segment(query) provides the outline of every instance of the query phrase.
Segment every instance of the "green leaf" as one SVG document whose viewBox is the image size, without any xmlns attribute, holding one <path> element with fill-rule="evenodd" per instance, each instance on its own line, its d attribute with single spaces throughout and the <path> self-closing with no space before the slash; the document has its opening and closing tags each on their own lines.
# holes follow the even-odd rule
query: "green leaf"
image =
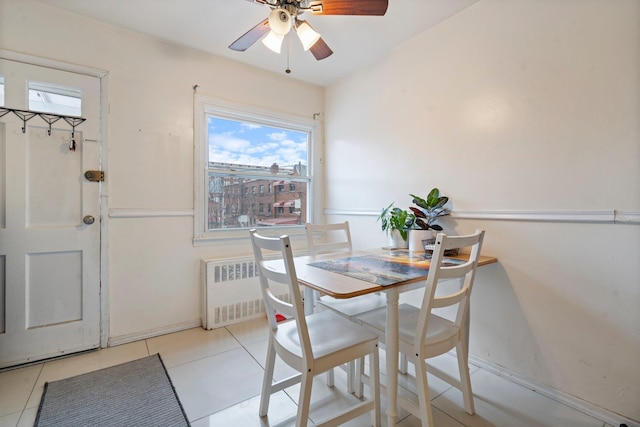
<svg viewBox="0 0 640 427">
<path fill-rule="evenodd" d="M 449 198 L 445 196 L 443 196 L 438 198 L 437 202 L 433 207 L 433 209 L 439 209 L 443 208 L 446 203 L 448 202 Z"/>
<path fill-rule="evenodd" d="M 438 188 L 433 188 L 430 192 L 427 197 L 427 204 L 429 208 L 436 206 L 440 197 L 440 193 Z"/>
<path fill-rule="evenodd" d="M 415 195 L 410 194 L 410 195 L 413 199 L 413 201 L 412 202 L 418 206 L 424 209 L 428 209 L 429 207 L 427 201 L 420 197 Z"/>
</svg>

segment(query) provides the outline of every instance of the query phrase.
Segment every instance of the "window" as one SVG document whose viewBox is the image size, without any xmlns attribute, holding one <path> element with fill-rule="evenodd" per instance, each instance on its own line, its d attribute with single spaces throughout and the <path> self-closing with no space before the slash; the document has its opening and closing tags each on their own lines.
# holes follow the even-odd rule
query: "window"
<svg viewBox="0 0 640 427">
<path fill-rule="evenodd" d="M 229 234 L 246 237 L 244 229 L 257 227 L 301 227 L 309 220 L 312 181 L 310 169 L 314 130 L 314 121 L 237 105 L 202 97 L 196 97 L 195 110 L 197 115 L 195 133 L 200 145 L 196 154 L 196 190 L 202 188 L 201 202 L 196 199 L 194 228 L 195 240 L 215 239 Z"/>
<path fill-rule="evenodd" d="M 42 83 L 30 81 L 28 85 L 29 87 L 29 110 L 71 116 L 81 117 L 82 113 L 81 103 L 82 99 L 82 91 L 78 89 L 60 86 L 48 83 Z"/>
<path fill-rule="evenodd" d="M 2 76 L 0 76 L 0 106 L 5 106 L 5 100 L 4 102 L 5 96 L 5 90 L 4 77 Z"/>
</svg>

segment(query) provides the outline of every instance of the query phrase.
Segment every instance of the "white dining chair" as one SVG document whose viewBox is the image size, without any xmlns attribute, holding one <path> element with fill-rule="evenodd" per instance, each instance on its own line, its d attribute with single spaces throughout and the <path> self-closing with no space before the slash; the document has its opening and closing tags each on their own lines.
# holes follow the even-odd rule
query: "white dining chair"
<svg viewBox="0 0 640 427">
<path fill-rule="evenodd" d="M 405 397 L 398 396 L 398 405 L 420 418 L 423 427 L 433 426 L 433 421 L 426 370 L 462 391 L 465 411 L 472 416 L 475 412 L 468 363 L 468 330 L 469 302 L 484 236 L 484 230 L 477 230 L 474 234 L 462 236 L 448 236 L 443 233 L 438 233 L 420 308 L 407 304 L 402 304 L 398 307 L 399 317 L 399 349 L 415 367 L 415 377 L 418 399 L 417 403 Z M 426 363 L 426 359 L 446 353 L 455 348 L 458 365 L 458 379 L 436 369 Z M 386 309 L 366 313 L 359 318 L 363 325 L 378 333 L 381 341 L 385 339 Z M 444 257 L 444 250 L 453 248 L 470 248 L 469 261 L 450 261 Z M 450 320 L 434 313 L 433 309 L 452 307 L 456 315 Z M 440 284 L 447 289 L 438 289 Z"/>
<path fill-rule="evenodd" d="M 348 221 L 339 223 L 323 224 L 306 223 L 305 227 L 307 239 L 307 246 L 309 255 L 313 256 L 330 253 L 343 252 L 349 252 L 353 250 L 349 225 Z M 320 295 L 314 291 L 314 303 L 319 310 L 329 309 L 354 322 L 358 315 L 386 306 L 386 297 L 378 293 L 370 294 L 352 298 L 339 299 L 326 295 Z M 358 361 L 358 364 L 350 363 L 347 368 L 348 384 L 348 392 L 355 393 L 358 397 L 362 396 L 362 383 L 355 374 L 356 369 L 363 370 L 364 361 Z M 333 372 L 328 372 L 327 385 L 333 385 Z"/>
<path fill-rule="evenodd" d="M 371 363 L 370 398 L 358 400 L 355 405 L 334 414 L 327 420 L 315 422 L 314 426 L 336 426 L 370 411 L 373 426 L 381 425 L 378 340 L 377 335 L 358 326 L 329 310 L 314 313 L 305 316 L 302 297 L 298 283 L 289 237 L 268 237 L 259 235 L 253 228 L 250 235 L 258 274 L 270 328 L 267 355 L 259 411 L 261 418 L 267 415 L 271 394 L 300 383 L 296 426 L 307 426 L 311 401 L 313 377 L 355 359 L 369 355 Z M 274 382 L 274 369 L 276 356 L 299 373 L 294 376 Z M 271 290 L 279 285 L 288 287 L 290 301 L 283 300 L 278 290 Z M 276 256 L 278 261 L 264 261 L 264 253 Z M 277 323 L 276 313 L 282 313 L 288 320 Z"/>
<path fill-rule="evenodd" d="M 318 224 L 306 223 L 307 246 L 309 254 L 313 256 L 329 253 L 342 252 L 352 252 L 352 244 L 348 220 L 342 223 L 326 224 Z M 352 320 L 356 316 L 372 310 L 386 306 L 386 298 L 378 293 L 375 293 L 353 298 L 341 299 L 333 298 L 326 295 L 318 297 L 316 302 L 323 308 L 327 308 L 331 309 L 337 313 Z"/>
</svg>

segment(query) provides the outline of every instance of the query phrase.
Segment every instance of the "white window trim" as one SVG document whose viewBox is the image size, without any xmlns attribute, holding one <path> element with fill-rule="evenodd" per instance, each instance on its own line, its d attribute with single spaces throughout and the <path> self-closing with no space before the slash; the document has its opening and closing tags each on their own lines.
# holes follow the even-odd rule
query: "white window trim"
<svg viewBox="0 0 640 427">
<path fill-rule="evenodd" d="M 206 148 L 208 144 L 207 125 L 207 115 L 212 114 L 229 119 L 256 122 L 275 127 L 284 127 L 304 132 L 309 132 L 310 136 L 308 151 L 309 163 L 307 168 L 310 180 L 309 187 L 311 194 L 315 194 L 317 187 L 314 178 L 314 165 L 313 156 L 315 144 L 316 124 L 315 120 L 236 103 L 213 97 L 194 95 L 194 233 L 193 242 L 194 246 L 206 246 L 213 242 L 223 240 L 248 238 L 248 229 L 222 229 L 208 232 L 206 214 L 208 201 L 205 190 L 208 177 L 208 152 Z M 304 235 L 304 225 L 282 227 L 268 227 L 268 234 L 281 235 L 285 229 L 287 235 Z M 314 197 L 308 197 L 308 211 L 310 216 L 313 211 L 312 205 Z"/>
</svg>

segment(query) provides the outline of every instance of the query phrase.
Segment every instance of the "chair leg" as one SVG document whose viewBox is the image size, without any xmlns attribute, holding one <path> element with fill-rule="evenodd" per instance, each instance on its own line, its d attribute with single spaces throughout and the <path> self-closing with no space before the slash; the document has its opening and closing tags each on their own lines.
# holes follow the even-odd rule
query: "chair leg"
<svg viewBox="0 0 640 427">
<path fill-rule="evenodd" d="M 422 427 L 434 427 L 427 377 L 426 364 L 424 359 L 422 358 L 416 361 L 415 367 L 416 373 L 416 383 L 418 394 L 418 398 L 420 413 L 420 418 L 422 421 Z"/>
<path fill-rule="evenodd" d="M 357 366 L 355 361 L 351 361 L 347 363 L 347 393 L 356 393 L 357 387 L 355 383 L 357 376 Z"/>
<path fill-rule="evenodd" d="M 363 357 L 349 363 L 355 364 L 352 386 L 354 395 L 360 399 L 363 395 L 364 389 L 364 385 L 363 381 L 364 373 L 365 361 L 364 357 Z"/>
<path fill-rule="evenodd" d="M 328 387 L 334 387 L 335 382 L 334 381 L 334 371 L 335 370 L 331 369 L 326 372 L 326 383 Z"/>
<path fill-rule="evenodd" d="M 374 401 L 375 409 L 372 414 L 372 425 L 375 427 L 381 427 L 381 413 L 380 384 L 379 361 L 379 349 L 377 344 L 373 352 L 370 356 L 370 367 L 369 371 L 370 379 L 370 391 L 371 397 Z M 360 364 L 364 367 L 364 358 L 360 358 Z M 360 381 L 360 385 L 362 385 L 362 381 Z"/>
<path fill-rule="evenodd" d="M 296 427 L 306 427 L 308 423 L 308 420 L 310 408 L 310 402 L 312 385 L 313 379 L 313 375 L 309 372 L 306 369 L 302 374 L 300 386 L 300 391 L 298 403 L 298 407 L 296 423 Z"/>
<path fill-rule="evenodd" d="M 400 353 L 399 372 L 404 375 L 406 375 L 408 371 L 408 363 L 406 355 L 404 353 Z"/>
<path fill-rule="evenodd" d="M 262 391 L 259 410 L 259 416 L 263 417 L 267 415 L 271 394 L 272 385 L 276 354 L 271 337 L 270 336 L 269 340 L 263 380 Z"/>
<path fill-rule="evenodd" d="M 456 352 L 458 364 L 459 375 L 465 410 L 468 414 L 473 415 L 475 412 L 474 404 L 469 371 L 467 354 L 463 339 L 456 346 Z"/>
</svg>

